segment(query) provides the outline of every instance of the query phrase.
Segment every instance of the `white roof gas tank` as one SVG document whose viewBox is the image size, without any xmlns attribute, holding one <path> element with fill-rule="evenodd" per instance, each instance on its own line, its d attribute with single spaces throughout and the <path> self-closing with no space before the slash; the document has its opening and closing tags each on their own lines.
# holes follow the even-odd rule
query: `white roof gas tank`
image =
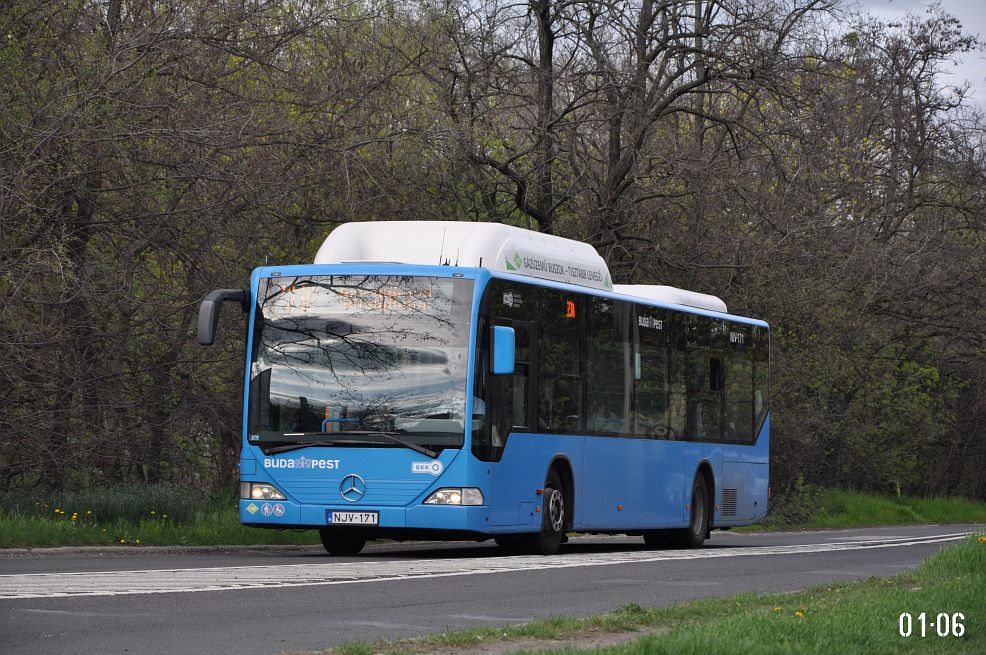
<svg viewBox="0 0 986 655">
<path fill-rule="evenodd" d="M 601 289 L 612 290 L 612 280 L 605 262 L 591 245 L 573 240 L 496 223 L 447 222 L 441 221 L 379 221 L 344 223 L 331 232 L 316 254 L 314 264 L 362 263 L 381 262 L 426 265 L 444 265 L 485 268 Z"/>
<path fill-rule="evenodd" d="M 663 285 L 614 285 L 615 292 L 650 300 L 727 313 L 727 306 L 724 301 L 716 296 Z"/>
</svg>

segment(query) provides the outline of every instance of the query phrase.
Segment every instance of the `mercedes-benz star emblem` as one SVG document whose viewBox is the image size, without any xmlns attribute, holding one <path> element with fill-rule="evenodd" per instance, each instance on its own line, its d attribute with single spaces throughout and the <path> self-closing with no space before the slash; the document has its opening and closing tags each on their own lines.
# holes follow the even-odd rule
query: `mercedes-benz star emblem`
<svg viewBox="0 0 986 655">
<path fill-rule="evenodd" d="M 355 502 L 361 499 L 366 494 L 366 485 L 364 481 L 360 476 L 353 474 L 349 474 L 343 478 L 340 484 L 340 492 L 343 498 L 351 502 Z"/>
</svg>

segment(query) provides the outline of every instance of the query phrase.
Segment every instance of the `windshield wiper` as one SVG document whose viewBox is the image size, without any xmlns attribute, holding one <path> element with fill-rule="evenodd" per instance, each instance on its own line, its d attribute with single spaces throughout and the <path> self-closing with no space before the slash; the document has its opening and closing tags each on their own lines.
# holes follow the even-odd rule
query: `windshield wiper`
<svg viewBox="0 0 986 655">
<path fill-rule="evenodd" d="M 348 430 L 344 432 L 336 432 L 330 433 L 322 432 L 284 433 L 285 438 L 292 437 L 335 437 L 345 435 L 379 437 L 435 459 L 439 456 L 435 451 L 415 443 L 401 439 L 388 432 L 363 430 Z M 270 454 L 289 451 L 312 446 L 328 446 L 346 444 L 366 444 L 366 442 L 352 439 L 345 439 L 335 438 L 327 441 L 313 441 L 276 447 L 270 450 Z"/>
<path fill-rule="evenodd" d="M 261 448 L 265 454 L 276 454 L 309 447 L 322 446 L 330 446 L 355 444 L 365 444 L 365 442 L 354 440 L 348 440 L 336 439 L 329 441 L 309 441 L 267 448 L 265 449 L 261 443 Z M 303 436 L 315 436 L 321 433 L 308 433 Z M 287 436 L 302 436 L 296 434 L 284 435 Z"/>
</svg>

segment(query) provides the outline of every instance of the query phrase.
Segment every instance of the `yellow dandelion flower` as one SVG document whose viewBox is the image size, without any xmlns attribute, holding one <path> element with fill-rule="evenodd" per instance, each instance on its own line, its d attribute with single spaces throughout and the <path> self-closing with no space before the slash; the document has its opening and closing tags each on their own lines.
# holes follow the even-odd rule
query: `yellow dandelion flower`
<svg viewBox="0 0 986 655">
<path fill-rule="evenodd" d="M 978 541 L 982 543 L 986 543 L 986 536 L 983 536 L 978 538 Z"/>
<path fill-rule="evenodd" d="M 152 515 L 156 515 L 156 512 L 153 510 L 151 510 L 150 513 Z"/>
<path fill-rule="evenodd" d="M 92 511 L 91 510 L 87 510 L 86 513 L 87 517 L 89 515 L 92 515 Z"/>
<path fill-rule="evenodd" d="M 60 513 L 61 511 L 61 509 L 59 508 L 55 508 L 54 511 L 56 513 Z"/>
<path fill-rule="evenodd" d="M 780 607 L 773 607 L 773 611 L 776 612 L 780 612 L 782 608 Z"/>
<path fill-rule="evenodd" d="M 162 515 L 162 518 L 168 518 L 168 513 L 167 515 L 166 513 Z"/>
<path fill-rule="evenodd" d="M 804 618 L 805 614 L 803 611 L 799 610 L 794 612 L 794 616 L 795 616 L 800 619 Z"/>
<path fill-rule="evenodd" d="M 72 515 L 71 519 L 72 521 L 76 521 L 78 517 L 76 516 L 78 515 Z"/>
<path fill-rule="evenodd" d="M 120 539 L 119 542 L 121 544 L 126 544 L 126 540 L 124 539 Z"/>
<path fill-rule="evenodd" d="M 140 539 L 138 539 L 134 542 L 137 544 L 140 544 L 141 543 Z"/>
</svg>

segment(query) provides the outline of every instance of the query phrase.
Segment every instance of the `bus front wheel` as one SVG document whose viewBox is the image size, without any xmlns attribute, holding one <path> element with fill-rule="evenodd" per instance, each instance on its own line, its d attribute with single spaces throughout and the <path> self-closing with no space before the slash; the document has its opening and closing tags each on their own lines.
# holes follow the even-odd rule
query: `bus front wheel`
<svg viewBox="0 0 986 655">
<path fill-rule="evenodd" d="M 358 534 L 344 530 L 325 528 L 320 528 L 319 532 L 321 541 L 323 546 L 328 553 L 335 555 L 356 555 L 363 549 L 366 539 Z"/>
<path fill-rule="evenodd" d="M 550 555 L 557 553 L 564 536 L 566 521 L 565 491 L 557 472 L 552 468 L 547 478 L 542 499 L 542 506 L 541 510 L 542 522 L 540 531 L 525 537 L 525 549 L 533 554 Z"/>
</svg>

